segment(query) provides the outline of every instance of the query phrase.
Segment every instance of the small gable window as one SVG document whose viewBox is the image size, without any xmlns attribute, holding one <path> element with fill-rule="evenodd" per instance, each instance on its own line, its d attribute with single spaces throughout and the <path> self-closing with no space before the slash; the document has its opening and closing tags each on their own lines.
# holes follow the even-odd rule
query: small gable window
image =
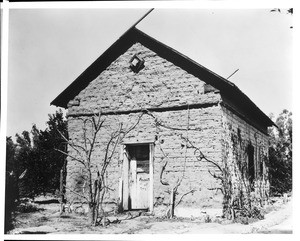
<svg viewBox="0 0 300 241">
<path fill-rule="evenodd" d="M 130 66 L 131 70 L 135 72 L 136 73 L 138 73 L 140 70 L 144 68 L 144 59 L 143 59 L 137 55 L 136 54 L 131 58 L 130 62 Z"/>
</svg>

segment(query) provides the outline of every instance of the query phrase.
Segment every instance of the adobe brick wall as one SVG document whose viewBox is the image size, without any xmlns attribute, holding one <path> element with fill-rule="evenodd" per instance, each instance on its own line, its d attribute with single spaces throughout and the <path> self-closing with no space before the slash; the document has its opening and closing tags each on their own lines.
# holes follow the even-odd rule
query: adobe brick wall
<svg viewBox="0 0 300 241">
<path fill-rule="evenodd" d="M 83 143 L 82 121 L 77 117 L 90 119 L 85 114 L 96 112 L 100 109 L 103 113 L 114 111 L 125 111 L 137 109 L 159 108 L 196 104 L 207 104 L 207 106 L 199 109 L 181 110 L 167 110 L 163 112 L 151 112 L 156 118 L 156 122 L 152 115 L 144 115 L 135 129 L 126 136 L 124 142 L 142 142 L 149 141 L 155 143 L 154 158 L 154 201 L 156 207 L 161 206 L 165 208 L 169 201 L 168 187 L 161 184 L 159 180 L 159 176 L 162 166 L 165 161 L 161 152 L 161 147 L 169 158 L 169 162 L 163 175 L 171 184 L 180 178 L 185 167 L 185 176 L 181 185 L 178 190 L 179 196 L 192 189 L 196 189 L 194 193 L 186 196 L 180 206 L 191 206 L 199 208 L 221 208 L 222 202 L 222 195 L 218 188 L 220 184 L 207 172 L 208 168 L 214 172 L 214 167 L 204 162 L 199 162 L 195 157 L 193 149 L 188 149 L 185 155 L 185 142 L 179 135 L 186 135 L 187 121 L 189 116 L 189 129 L 198 129 L 198 131 L 188 131 L 188 137 L 207 157 L 220 163 L 222 160 L 220 134 L 222 130 L 221 119 L 220 95 L 216 93 L 204 93 L 204 82 L 164 59 L 137 42 L 115 61 L 71 101 L 68 106 L 68 127 L 70 139 L 76 143 Z M 105 115 L 106 124 L 100 134 L 93 158 L 95 163 L 102 159 L 106 143 L 111 132 L 116 130 L 119 122 L 124 123 L 124 129 L 128 128 L 136 122 L 140 113 Z M 120 156 L 121 146 L 119 146 L 108 171 L 108 182 L 113 191 L 108 191 L 107 202 L 117 204 L 119 196 L 119 181 L 122 169 L 122 160 Z M 82 191 L 82 186 L 78 180 L 78 174 L 82 173 L 82 167 L 77 163 L 69 159 L 68 166 L 67 183 L 68 189 L 74 189 L 77 185 L 78 191 Z M 137 54 L 145 60 L 145 67 L 138 74 L 129 69 L 129 61 L 134 54 Z M 75 201 L 79 197 L 67 190 L 69 202 Z M 157 125 L 157 120 L 161 121 L 165 126 L 180 128 L 184 130 L 173 130 Z M 70 154 L 75 156 L 78 154 L 70 148 Z"/>
<path fill-rule="evenodd" d="M 232 175 L 232 180 L 233 186 L 236 192 L 240 191 L 239 190 L 239 181 L 238 175 L 240 174 L 235 171 L 239 169 L 237 165 L 238 161 L 243 162 L 247 165 L 248 161 L 248 156 L 245 154 L 247 146 L 250 142 L 254 149 L 254 165 L 255 169 L 254 190 L 253 195 L 257 198 L 262 198 L 262 201 L 267 200 L 269 193 L 268 168 L 265 157 L 268 157 L 268 135 L 254 127 L 249 122 L 241 118 L 228 109 L 222 105 L 223 119 L 223 126 L 227 125 L 223 130 L 228 142 L 229 142 L 229 146 L 225 146 L 224 142 L 222 143 L 223 149 L 227 151 L 227 162 L 232 173 L 237 173 Z M 232 138 L 238 139 L 242 142 L 238 142 L 236 147 L 233 142 L 234 142 Z M 267 131 L 266 126 L 260 126 L 259 129 Z M 238 157 L 235 151 L 236 151 L 239 155 Z M 235 147 L 239 150 L 234 150 Z M 260 162 L 263 162 L 261 167 Z M 262 171 L 259 170 L 262 166 Z"/>
<path fill-rule="evenodd" d="M 164 173 L 163 178 L 173 185 L 185 172 L 182 184 L 178 190 L 180 196 L 192 189 L 197 190 L 193 193 L 186 196 L 180 206 L 185 206 L 197 208 L 222 208 L 222 195 L 219 189 L 220 185 L 208 172 L 209 168 L 212 172 L 217 171 L 212 165 L 205 162 L 200 162 L 195 158 L 194 149 L 185 149 L 186 141 L 181 136 L 188 136 L 188 139 L 201 150 L 206 157 L 217 162 L 221 165 L 221 148 L 220 133 L 222 132 L 221 119 L 221 107 L 217 105 L 211 107 L 196 109 L 162 112 L 152 112 L 151 115 L 144 114 L 140 120 L 139 124 L 125 137 L 124 142 L 154 142 L 155 146 L 154 151 L 154 197 L 155 207 L 159 208 L 160 204 L 164 209 L 170 200 L 169 195 L 170 186 L 165 186 L 160 183 L 160 174 L 162 166 L 165 162 L 164 156 L 161 150 L 169 157 L 169 161 Z M 106 123 L 99 135 L 93 156 L 93 161 L 96 163 L 103 159 L 105 145 L 109 138 L 110 133 L 117 129 L 119 121 L 125 124 L 125 129 L 135 124 L 141 112 L 128 115 L 111 115 L 105 116 Z M 107 202 L 117 204 L 119 196 L 119 181 L 122 174 L 122 164 L 121 145 L 119 145 L 115 154 L 113 161 L 108 169 L 107 182 L 111 188 L 116 191 L 109 191 Z M 83 141 L 82 121 L 75 117 L 69 117 L 68 122 L 69 134 L 72 141 L 79 143 Z M 69 160 L 68 164 L 67 185 L 68 189 L 74 189 L 76 185 L 76 176 L 81 173 L 80 169 L 81 165 L 75 161 Z M 70 202 L 77 198 L 74 194 L 68 192 L 68 198 Z M 198 130 L 190 130 L 186 133 L 188 112 L 190 117 L 189 122 L 189 128 Z M 163 126 L 157 126 L 155 120 L 152 115 L 163 124 Z M 77 156 L 74 150 L 69 150 L 71 155 Z M 169 127 L 183 130 L 174 130 L 167 127 Z"/>
<path fill-rule="evenodd" d="M 177 106 L 198 103 L 204 104 L 208 103 L 217 103 L 220 99 L 220 95 L 212 93 L 204 94 L 204 82 L 164 59 L 159 56 L 155 53 L 139 43 L 136 43 L 117 59 L 82 91 L 78 95 L 75 99 L 69 102 L 68 114 L 74 114 L 89 113 L 94 110 L 101 108 L 102 112 L 109 111 L 120 111 L 147 108 Z M 137 54 L 145 60 L 145 67 L 138 73 L 134 73 L 129 67 L 129 62 L 134 54 Z"/>
</svg>

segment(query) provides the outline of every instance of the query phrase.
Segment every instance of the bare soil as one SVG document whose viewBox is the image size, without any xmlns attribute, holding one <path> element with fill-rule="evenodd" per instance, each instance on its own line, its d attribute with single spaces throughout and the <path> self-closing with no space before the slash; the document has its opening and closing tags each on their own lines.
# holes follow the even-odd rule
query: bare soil
<svg viewBox="0 0 300 241">
<path fill-rule="evenodd" d="M 251 223 L 247 225 L 239 223 L 234 223 L 228 220 L 212 219 L 191 219 L 175 218 L 171 220 L 150 216 L 144 213 L 134 212 L 130 212 L 108 217 L 108 225 L 105 227 L 99 225 L 95 227 L 88 224 L 87 216 L 73 213 L 66 213 L 60 216 L 59 209 L 59 203 L 54 203 L 50 201 L 34 203 L 35 202 L 29 202 L 21 205 L 15 215 L 14 229 L 10 231 L 10 234 L 73 234 L 77 233 L 82 234 L 146 234 L 150 233 L 163 234 L 178 234 L 189 233 L 200 234 L 209 233 L 213 234 L 222 233 L 292 233 L 291 221 L 292 211 L 292 203 L 291 198 L 283 200 L 283 198 L 274 198 L 272 204 L 267 205 L 265 219 Z"/>
</svg>

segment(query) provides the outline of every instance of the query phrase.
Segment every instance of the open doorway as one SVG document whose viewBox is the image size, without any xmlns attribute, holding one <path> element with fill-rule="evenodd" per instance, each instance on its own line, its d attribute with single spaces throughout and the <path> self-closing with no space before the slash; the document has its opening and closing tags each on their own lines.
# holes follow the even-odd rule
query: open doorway
<svg viewBox="0 0 300 241">
<path fill-rule="evenodd" d="M 129 210 L 147 210 L 151 212 L 153 211 L 153 155 L 154 145 L 151 143 L 129 144 L 124 144 L 123 147 L 124 152 L 123 157 L 123 162 L 122 187 L 121 198 L 122 206 L 124 211 Z"/>
<path fill-rule="evenodd" d="M 128 157 L 129 165 L 129 209 L 149 209 L 149 181 L 150 183 L 149 168 L 150 157 L 149 148 L 149 144 L 144 144 L 140 145 L 128 145 L 127 148 Z"/>
</svg>

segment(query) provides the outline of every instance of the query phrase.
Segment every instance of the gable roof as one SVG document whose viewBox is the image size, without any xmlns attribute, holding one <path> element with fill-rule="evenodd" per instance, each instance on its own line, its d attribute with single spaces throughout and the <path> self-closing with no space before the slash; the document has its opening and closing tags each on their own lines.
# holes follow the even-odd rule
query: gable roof
<svg viewBox="0 0 300 241">
<path fill-rule="evenodd" d="M 128 30 L 114 43 L 98 58 L 79 76 L 62 92 L 49 104 L 66 108 L 69 101 L 73 99 L 78 95 L 80 91 L 86 88 L 90 82 L 97 78 L 100 74 L 103 71 L 115 60 L 122 54 L 126 52 L 134 43 L 138 42 L 150 49 L 163 58 L 169 61 L 214 87 L 220 91 L 221 95 L 228 99 L 237 106 L 245 111 L 250 116 L 255 117 L 266 126 L 270 126 L 275 125 L 272 120 L 259 109 L 236 85 L 208 69 L 172 48 L 158 41 L 135 27 L 136 24 Z"/>
</svg>

